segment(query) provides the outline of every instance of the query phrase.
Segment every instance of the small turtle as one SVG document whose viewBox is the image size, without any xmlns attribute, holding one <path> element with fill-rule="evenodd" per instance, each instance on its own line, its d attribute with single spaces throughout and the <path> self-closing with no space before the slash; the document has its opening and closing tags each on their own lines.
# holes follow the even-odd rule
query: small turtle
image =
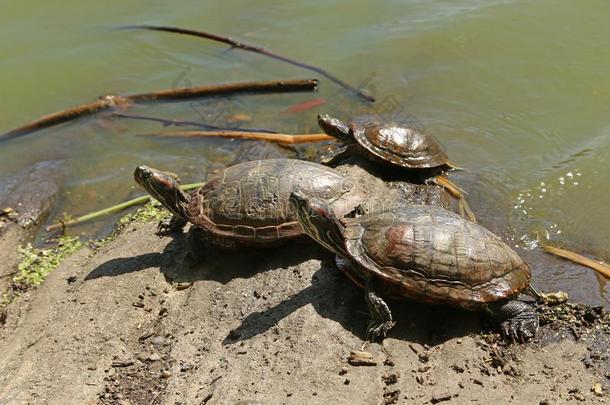
<svg viewBox="0 0 610 405">
<path fill-rule="evenodd" d="M 320 114 L 318 118 L 318 124 L 325 133 L 341 141 L 331 146 L 329 150 L 320 158 L 321 163 L 333 165 L 343 158 L 355 154 L 361 155 L 366 159 L 382 166 L 390 166 L 407 170 L 413 175 L 428 182 L 432 182 L 446 189 L 453 196 L 460 201 L 460 207 L 472 221 L 476 223 L 476 219 L 465 200 L 461 189 L 441 174 L 455 167 L 450 163 L 447 155 L 443 148 L 435 138 L 416 129 L 394 123 L 380 123 L 373 121 L 364 124 L 356 123 L 347 124 L 336 118 L 326 114 Z"/>
<path fill-rule="evenodd" d="M 514 298 L 521 292 L 529 288 L 531 275 L 528 265 L 497 236 L 480 226 L 440 207 L 420 205 L 399 206 L 377 211 L 357 218 L 339 218 L 328 209 L 324 202 L 298 193 L 291 193 L 290 201 L 305 232 L 322 245 L 338 255 L 337 265 L 354 282 L 366 291 L 365 297 L 373 320 L 367 331 L 368 337 L 384 336 L 394 323 L 388 306 L 380 295 L 390 298 L 411 300 L 425 303 L 446 305 L 469 310 L 484 310 L 501 324 L 501 331 L 506 336 L 523 342 L 537 334 L 538 318 L 534 307 Z"/>
<path fill-rule="evenodd" d="M 144 166 L 136 167 L 134 174 L 135 181 L 174 214 L 169 222 L 165 221 L 159 224 L 159 233 L 163 234 L 182 229 L 189 222 L 196 226 L 200 237 L 222 247 L 231 248 L 242 246 L 262 247 L 275 245 L 287 240 L 305 236 L 288 202 L 290 192 L 297 191 L 321 199 L 330 205 L 339 217 L 346 215 L 362 202 L 365 197 L 356 183 L 332 169 L 315 163 L 291 159 L 269 159 L 242 163 L 227 168 L 211 178 L 201 187 L 189 194 L 181 189 L 175 176 Z"/>
</svg>

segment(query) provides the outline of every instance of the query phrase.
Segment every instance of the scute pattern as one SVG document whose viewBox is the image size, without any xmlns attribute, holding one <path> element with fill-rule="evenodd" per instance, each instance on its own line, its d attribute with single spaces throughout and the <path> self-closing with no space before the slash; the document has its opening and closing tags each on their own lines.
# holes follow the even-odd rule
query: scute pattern
<svg viewBox="0 0 610 405">
<path fill-rule="evenodd" d="M 304 235 L 302 229 L 289 205 L 288 199 L 292 191 L 300 191 L 310 196 L 327 201 L 338 216 L 342 217 L 364 201 L 364 195 L 354 182 L 328 167 L 315 163 L 290 159 L 270 159 L 242 163 L 228 168 L 212 178 L 203 186 L 193 194 L 188 207 L 189 221 L 202 229 L 209 239 L 218 244 L 227 245 L 233 239 L 237 245 L 268 245 Z"/>
<path fill-rule="evenodd" d="M 451 212 L 438 207 L 413 205 L 369 215 L 361 221 L 346 221 L 346 246 L 354 260 L 386 283 L 392 295 L 424 302 L 441 303 L 474 309 L 484 303 L 508 297 L 527 287 L 531 276 L 529 268 L 518 255 L 497 236 L 485 229 Z"/>
<path fill-rule="evenodd" d="M 358 143 L 373 155 L 396 165 L 408 168 L 430 168 L 444 165 L 448 163 L 448 156 L 435 138 L 422 133 L 415 129 L 393 124 L 384 125 L 367 125 L 366 127 L 354 129 L 354 137 Z"/>
</svg>

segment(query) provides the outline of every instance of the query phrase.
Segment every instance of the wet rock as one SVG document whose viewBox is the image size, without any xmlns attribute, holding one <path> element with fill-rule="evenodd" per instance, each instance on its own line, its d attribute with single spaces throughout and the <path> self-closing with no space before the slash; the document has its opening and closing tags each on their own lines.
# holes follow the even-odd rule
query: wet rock
<svg viewBox="0 0 610 405">
<path fill-rule="evenodd" d="M 62 161 L 43 161 L 33 165 L 5 181 L 0 187 L 0 206 L 4 214 L 0 216 L 0 265 L 0 296 L 4 292 L 17 268 L 19 257 L 17 249 L 18 245 L 24 245 L 31 241 L 54 207 L 58 195 L 62 186 L 63 180 Z"/>
</svg>

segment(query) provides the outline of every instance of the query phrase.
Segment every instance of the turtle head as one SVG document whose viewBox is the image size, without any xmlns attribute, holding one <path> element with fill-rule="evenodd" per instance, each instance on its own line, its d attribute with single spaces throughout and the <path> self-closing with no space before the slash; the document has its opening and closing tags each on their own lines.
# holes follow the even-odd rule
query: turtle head
<svg viewBox="0 0 610 405">
<path fill-rule="evenodd" d="M 344 257 L 348 256 L 346 252 L 343 233 L 345 227 L 326 203 L 321 200 L 311 197 L 306 196 L 299 192 L 291 192 L 289 199 L 290 205 L 305 233 L 317 242 L 326 248 Z"/>
<path fill-rule="evenodd" d="M 144 165 L 136 167 L 134 174 L 134 178 L 137 183 L 147 191 L 150 195 L 161 203 L 174 214 L 186 219 L 187 206 L 190 198 L 179 186 L 179 184 L 175 177 L 169 174 Z"/>
<path fill-rule="evenodd" d="M 346 143 L 350 143 L 354 142 L 354 138 L 353 129 L 342 121 L 327 114 L 320 114 L 317 118 L 320 128 L 327 134 L 341 141 Z"/>
</svg>

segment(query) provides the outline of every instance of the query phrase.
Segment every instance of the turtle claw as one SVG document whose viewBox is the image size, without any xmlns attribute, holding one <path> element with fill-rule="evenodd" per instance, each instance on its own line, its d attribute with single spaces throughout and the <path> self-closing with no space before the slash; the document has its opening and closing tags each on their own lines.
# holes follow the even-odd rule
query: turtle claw
<svg viewBox="0 0 610 405">
<path fill-rule="evenodd" d="M 390 329 L 395 325 L 395 321 L 387 321 L 380 323 L 375 321 L 371 321 L 368 326 L 366 334 L 367 338 L 367 341 L 375 341 L 378 337 L 385 338 Z"/>
<path fill-rule="evenodd" d="M 524 344 L 529 340 L 535 337 L 539 326 L 538 319 L 535 313 L 525 312 L 517 315 L 502 322 L 500 327 L 503 338 L 511 341 L 514 343 L 518 341 L 522 344 Z"/>
<path fill-rule="evenodd" d="M 158 223 L 156 235 L 160 237 L 166 236 L 171 234 L 172 233 L 171 220 L 169 219 L 166 219 L 162 220 Z"/>
<path fill-rule="evenodd" d="M 187 223 L 185 219 L 180 217 L 174 214 L 171 218 L 162 220 L 158 223 L 157 230 L 156 234 L 160 237 L 167 236 L 173 233 L 181 231 Z"/>
</svg>

